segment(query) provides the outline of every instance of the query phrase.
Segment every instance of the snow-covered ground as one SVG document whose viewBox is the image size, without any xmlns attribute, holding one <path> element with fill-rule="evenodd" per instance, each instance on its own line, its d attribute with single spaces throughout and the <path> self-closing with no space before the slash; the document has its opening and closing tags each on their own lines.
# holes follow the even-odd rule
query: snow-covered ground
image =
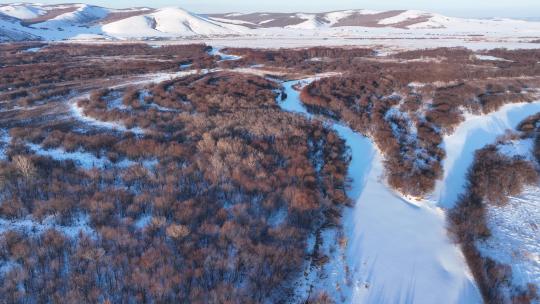
<svg viewBox="0 0 540 304">
<path fill-rule="evenodd" d="M 485 241 L 478 241 L 477 246 L 482 254 L 500 263 L 508 265 L 512 268 L 512 285 L 524 288 L 530 283 L 540 289 L 540 183 L 526 187 L 521 194 L 509 198 L 509 202 L 503 205 L 493 204 L 486 204 L 487 215 L 486 220 L 492 235 Z M 536 160 L 533 154 L 534 148 L 534 138 L 525 138 L 507 141 L 497 144 L 498 152 L 509 157 L 521 157 L 536 164 Z"/>
<path fill-rule="evenodd" d="M 534 143 L 534 139 L 530 138 L 525 139 L 513 140 L 505 142 L 497 145 L 498 152 L 504 155 L 511 157 L 522 157 L 534 163 L 536 161 L 533 155 Z"/>
<path fill-rule="evenodd" d="M 347 194 L 356 201 L 353 208 L 346 211 L 344 218 L 344 232 L 347 242 L 345 251 L 337 249 L 333 251 L 329 264 L 324 267 L 326 277 L 321 279 L 310 273 L 307 282 L 300 284 L 299 293 L 306 294 L 309 285 L 313 284 L 316 290 L 324 290 L 332 294 L 336 301 L 346 303 L 482 303 L 481 298 L 458 246 L 452 243 L 447 235 L 445 215 L 443 210 L 431 204 L 423 204 L 413 205 L 389 188 L 385 183 L 383 170 L 382 157 L 370 140 L 339 124 L 332 124 L 333 129 L 344 139 L 351 150 L 352 161 L 348 172 L 353 181 L 352 189 Z M 292 88 L 298 81 L 284 83 L 287 99 L 279 105 L 285 110 L 296 112 L 312 117 L 305 109 L 299 99 L 299 93 Z M 312 78 L 300 81 L 305 85 L 314 79 Z"/>
<path fill-rule="evenodd" d="M 446 157 L 443 163 L 444 176 L 442 180 L 438 181 L 434 193 L 430 200 L 443 207 L 448 208 L 452 208 L 456 202 L 458 197 L 464 190 L 468 168 L 472 165 L 475 151 L 495 142 L 497 137 L 504 134 L 506 130 L 514 130 L 520 122 L 529 116 L 540 111 L 540 102 L 522 103 L 506 104 L 497 111 L 486 115 L 466 115 L 466 120 L 456 128 L 453 134 L 444 137 L 442 145 L 446 152 Z"/>
<path fill-rule="evenodd" d="M 540 185 L 528 187 L 521 195 L 515 197 L 511 197 L 508 203 L 503 206 L 490 205 L 487 209 L 487 218 L 488 226 L 493 235 L 485 242 L 477 243 L 482 254 L 491 258 L 497 261 L 511 266 L 512 270 L 513 285 L 525 288 L 530 282 L 540 289 Z"/>
</svg>

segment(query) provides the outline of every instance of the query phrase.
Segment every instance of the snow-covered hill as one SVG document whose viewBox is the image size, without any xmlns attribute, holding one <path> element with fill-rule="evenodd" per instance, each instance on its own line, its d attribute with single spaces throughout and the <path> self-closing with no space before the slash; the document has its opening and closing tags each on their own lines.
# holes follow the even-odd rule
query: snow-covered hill
<svg viewBox="0 0 540 304">
<path fill-rule="evenodd" d="M 199 35 L 210 36 L 230 35 L 236 32 L 216 21 L 214 21 L 178 8 L 163 8 L 151 14 L 135 16 L 107 24 L 102 27 L 104 33 L 114 37 L 125 38 L 165 37 L 183 37 Z"/>
<path fill-rule="evenodd" d="M 31 19 L 36 18 L 46 13 L 46 10 L 41 7 L 37 6 L 21 4 L 20 5 L 14 4 L 16 5 L 8 5 L 0 6 L 0 12 L 8 16 L 20 19 L 22 20 L 27 19 Z"/>
<path fill-rule="evenodd" d="M 540 38 L 540 22 L 533 22 L 505 19 L 484 20 L 456 18 L 422 11 L 410 10 L 377 11 L 367 10 L 349 10 L 320 13 L 237 13 L 202 15 L 172 7 L 159 9 L 142 8 L 112 9 L 83 4 L 65 4 L 51 5 L 20 3 L 0 5 L 0 41 L 10 41 L 34 39 L 51 40 L 95 39 L 140 39 L 168 39 L 177 40 L 203 37 L 210 38 L 230 36 L 271 39 L 275 38 L 346 39 L 375 39 L 379 37 L 399 39 L 474 39 L 490 39 L 500 42 L 501 37 L 527 43 L 522 37 L 527 37 L 531 41 Z"/>
</svg>

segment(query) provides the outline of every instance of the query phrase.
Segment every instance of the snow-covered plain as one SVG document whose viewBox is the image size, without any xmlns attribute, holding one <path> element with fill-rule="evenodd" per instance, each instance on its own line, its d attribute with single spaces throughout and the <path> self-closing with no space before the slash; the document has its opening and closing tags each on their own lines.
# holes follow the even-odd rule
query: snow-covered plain
<svg viewBox="0 0 540 304">
<path fill-rule="evenodd" d="M 350 149 L 352 158 L 349 174 L 353 181 L 352 188 L 348 194 L 355 201 L 354 208 L 346 210 L 344 218 L 344 233 L 348 243 L 344 252 L 335 249 L 330 262 L 325 268 L 326 277 L 321 279 L 312 274 L 307 278 L 311 281 L 300 285 L 299 292 L 305 294 L 308 286 L 313 283 L 315 290 L 327 290 L 338 302 L 351 303 L 482 303 L 481 298 L 458 246 L 452 243 L 447 235 L 444 211 L 433 204 L 412 204 L 388 187 L 385 182 L 381 155 L 371 141 L 345 126 L 336 123 L 331 126 L 346 142 Z M 295 112 L 312 117 L 304 108 L 299 98 L 299 94 L 293 87 L 298 81 L 284 83 L 286 98 L 280 105 L 285 110 Z M 304 84 L 314 80 L 312 78 L 299 81 Z"/>
</svg>

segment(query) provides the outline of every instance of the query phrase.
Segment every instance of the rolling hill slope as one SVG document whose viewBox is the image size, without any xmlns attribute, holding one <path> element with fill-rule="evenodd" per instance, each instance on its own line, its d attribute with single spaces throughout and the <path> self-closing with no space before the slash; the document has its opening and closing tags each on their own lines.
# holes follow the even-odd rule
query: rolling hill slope
<svg viewBox="0 0 540 304">
<path fill-rule="evenodd" d="M 540 22 L 505 19 L 469 19 L 450 17 L 428 12 L 413 10 L 400 10 L 378 11 L 359 9 L 318 13 L 253 13 L 197 14 L 175 7 L 156 9 L 139 7 L 122 9 L 113 9 L 83 4 L 65 4 L 51 5 L 20 3 L 0 5 L 0 41 L 39 40 L 53 41 L 64 40 L 103 40 L 173 40 L 207 38 L 219 38 L 231 36 L 254 39 L 302 38 L 319 39 L 422 39 L 426 40 L 443 39 L 463 40 L 478 37 L 496 42 L 502 39 L 519 43 L 540 40 Z"/>
</svg>

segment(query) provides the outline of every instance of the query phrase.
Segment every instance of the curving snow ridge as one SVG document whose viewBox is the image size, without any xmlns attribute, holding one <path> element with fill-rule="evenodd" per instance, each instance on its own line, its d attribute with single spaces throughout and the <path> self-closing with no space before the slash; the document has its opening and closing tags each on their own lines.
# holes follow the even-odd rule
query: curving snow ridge
<svg viewBox="0 0 540 304">
<path fill-rule="evenodd" d="M 231 29 L 223 26 L 219 23 L 195 14 L 186 11 L 179 8 L 172 8 L 167 8 L 161 9 L 154 13 L 146 15 L 132 17 L 108 24 L 103 26 L 102 29 L 107 34 L 126 38 L 141 37 L 177 37 L 201 35 L 208 36 L 225 35 L 235 33 Z"/>
</svg>

